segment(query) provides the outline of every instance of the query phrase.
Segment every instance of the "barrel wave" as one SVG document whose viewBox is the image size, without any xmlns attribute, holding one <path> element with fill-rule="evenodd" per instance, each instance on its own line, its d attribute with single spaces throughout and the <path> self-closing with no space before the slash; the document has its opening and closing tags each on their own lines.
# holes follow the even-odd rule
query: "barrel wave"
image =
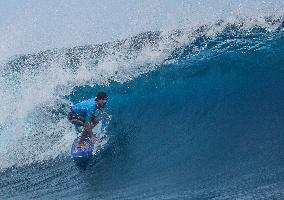
<svg viewBox="0 0 284 200">
<path fill-rule="evenodd" d="M 284 25 L 283 18 L 266 18 L 262 24 L 247 20 L 240 23 L 228 23 L 223 21 L 189 30 L 176 30 L 165 33 L 150 31 L 118 42 L 44 51 L 37 54 L 15 56 L 2 65 L 0 78 L 1 86 L 2 112 L 0 130 L 2 160 L 1 164 L 0 197 L 6 199 L 21 199 L 25 198 L 46 199 L 213 199 L 278 199 L 284 198 L 284 101 Z M 72 161 L 69 153 L 76 132 L 66 118 L 66 107 L 71 103 L 75 103 L 95 96 L 97 92 L 103 90 L 109 94 L 108 111 L 111 115 L 111 120 L 105 130 L 110 139 L 106 148 L 83 167 Z"/>
</svg>

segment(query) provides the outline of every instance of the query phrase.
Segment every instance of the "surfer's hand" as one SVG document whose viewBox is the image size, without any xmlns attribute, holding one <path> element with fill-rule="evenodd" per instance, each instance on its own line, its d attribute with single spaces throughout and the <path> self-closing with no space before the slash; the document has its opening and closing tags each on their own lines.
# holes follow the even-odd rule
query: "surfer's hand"
<svg viewBox="0 0 284 200">
<path fill-rule="evenodd" d="M 110 117 L 108 113 L 104 111 L 103 114 L 104 117 L 109 118 L 110 118 Z"/>
</svg>

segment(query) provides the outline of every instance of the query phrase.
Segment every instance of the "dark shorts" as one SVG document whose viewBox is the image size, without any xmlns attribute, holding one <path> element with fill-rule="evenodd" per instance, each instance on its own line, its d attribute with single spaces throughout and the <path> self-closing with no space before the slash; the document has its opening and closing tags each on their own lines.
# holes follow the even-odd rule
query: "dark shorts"
<svg viewBox="0 0 284 200">
<path fill-rule="evenodd" d="M 78 115 L 76 113 L 72 112 L 71 111 L 68 115 L 68 120 L 72 123 L 76 125 L 83 126 L 86 120 L 86 118 Z"/>
<path fill-rule="evenodd" d="M 77 114 L 76 113 L 71 111 L 68 115 L 68 119 L 71 123 L 76 125 L 83 126 L 86 121 L 86 117 L 81 116 Z M 92 122 L 96 124 L 96 120 L 98 120 L 98 118 L 94 116 L 92 120 Z"/>
</svg>

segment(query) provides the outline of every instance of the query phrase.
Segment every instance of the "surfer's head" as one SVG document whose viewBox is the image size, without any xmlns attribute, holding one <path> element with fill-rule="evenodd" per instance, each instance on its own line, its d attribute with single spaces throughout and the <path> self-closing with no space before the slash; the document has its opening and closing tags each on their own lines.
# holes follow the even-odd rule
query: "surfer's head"
<svg viewBox="0 0 284 200">
<path fill-rule="evenodd" d="M 102 108 L 104 107 L 108 99 L 108 95 L 104 92 L 100 92 L 97 94 L 96 101 L 98 106 Z"/>
</svg>

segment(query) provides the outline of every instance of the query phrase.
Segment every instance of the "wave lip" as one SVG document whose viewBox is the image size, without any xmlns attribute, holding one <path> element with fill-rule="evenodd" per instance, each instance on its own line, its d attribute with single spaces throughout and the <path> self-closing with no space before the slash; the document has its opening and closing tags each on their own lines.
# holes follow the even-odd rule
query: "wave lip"
<svg viewBox="0 0 284 200">
<path fill-rule="evenodd" d="M 83 4 L 73 3 L 64 0 L 59 3 L 51 2 L 40 2 L 32 1 L 28 4 L 21 2 L 14 3 L 8 2 L 0 7 L 3 18 L 0 23 L 1 41 L 0 51 L 1 59 L 10 57 L 16 54 L 25 54 L 34 53 L 46 49 L 66 47 L 82 46 L 88 44 L 101 43 L 107 41 L 113 41 L 132 36 L 149 30 L 160 31 L 164 31 L 183 28 L 196 27 L 223 19 L 226 21 L 235 19 L 240 16 L 254 19 L 272 15 L 279 16 L 283 15 L 283 11 L 284 5 L 282 0 L 271 0 L 263 1 L 253 0 L 249 1 L 241 0 L 224 2 L 222 1 L 213 2 L 204 0 L 202 3 L 197 0 L 190 1 L 164 2 L 156 0 L 150 2 L 146 1 L 137 4 L 129 1 L 117 2 L 116 1 L 95 3 L 90 1 Z M 122 14 L 120 10 L 126 10 L 128 14 Z M 48 11 L 50 15 L 42 14 Z M 15 16 L 21 16 L 20 19 Z"/>
</svg>

